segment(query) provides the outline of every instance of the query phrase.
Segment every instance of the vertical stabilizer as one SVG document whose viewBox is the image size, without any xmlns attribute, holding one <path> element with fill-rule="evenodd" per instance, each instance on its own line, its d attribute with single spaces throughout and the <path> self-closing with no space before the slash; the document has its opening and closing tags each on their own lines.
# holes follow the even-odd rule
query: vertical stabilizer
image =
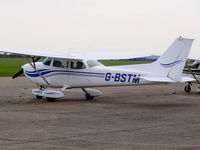
<svg viewBox="0 0 200 150">
<path fill-rule="evenodd" d="M 189 39 L 178 37 L 172 44 L 163 54 L 158 60 L 154 62 L 152 67 L 156 68 L 156 73 L 160 76 L 166 76 L 171 79 L 175 81 L 181 81 L 182 76 L 182 72 L 186 61 L 193 41 L 193 39 Z"/>
</svg>

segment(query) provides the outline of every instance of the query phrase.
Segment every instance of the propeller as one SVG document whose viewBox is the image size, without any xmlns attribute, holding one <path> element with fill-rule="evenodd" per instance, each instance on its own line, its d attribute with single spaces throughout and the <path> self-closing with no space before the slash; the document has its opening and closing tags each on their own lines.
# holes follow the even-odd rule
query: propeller
<svg viewBox="0 0 200 150">
<path fill-rule="evenodd" d="M 13 77 L 12 75 L 12 79 L 14 79 L 22 75 L 23 73 L 23 68 L 17 72 Z M 32 58 L 33 61 L 32 62 L 34 63 L 38 61 L 41 57 L 40 57 L 36 58 L 37 59 Z"/>
<path fill-rule="evenodd" d="M 12 78 L 13 79 L 14 79 L 23 74 L 23 69 L 22 69 L 16 73 Z"/>
</svg>

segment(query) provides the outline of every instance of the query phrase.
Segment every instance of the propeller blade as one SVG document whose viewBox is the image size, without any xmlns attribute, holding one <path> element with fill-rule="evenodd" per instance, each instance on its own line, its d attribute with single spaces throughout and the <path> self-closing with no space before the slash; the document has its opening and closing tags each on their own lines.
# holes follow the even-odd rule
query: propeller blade
<svg viewBox="0 0 200 150">
<path fill-rule="evenodd" d="M 15 74 L 12 78 L 13 79 L 14 79 L 22 74 L 23 74 L 23 69 L 20 70 L 20 71 Z"/>
<path fill-rule="evenodd" d="M 20 70 L 20 71 L 15 74 L 12 78 L 13 79 L 17 78 L 18 77 L 23 74 L 23 69 Z M 35 59 L 33 58 L 32 57 L 33 63 L 34 63 L 38 61 L 41 57 L 39 57 Z"/>
</svg>

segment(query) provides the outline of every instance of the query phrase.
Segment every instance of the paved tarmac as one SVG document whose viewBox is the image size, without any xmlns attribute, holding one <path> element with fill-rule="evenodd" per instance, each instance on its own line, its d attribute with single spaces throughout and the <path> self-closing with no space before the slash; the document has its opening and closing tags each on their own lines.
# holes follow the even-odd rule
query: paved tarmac
<svg viewBox="0 0 200 150">
<path fill-rule="evenodd" d="M 8 78 L 0 78 L 0 150 L 89 150 L 87 149 L 96 150 L 200 150 L 200 95 L 195 90 L 196 85 L 193 86 L 193 91 L 187 95 L 183 90 L 185 84 L 155 85 L 131 87 L 120 87 L 96 88 L 104 92 L 103 96 L 97 98 L 93 101 L 86 101 L 79 91 L 79 89 L 72 89 L 65 93 L 65 97 L 53 103 L 47 102 L 44 100 L 36 100 L 31 93 L 31 89 L 37 87 L 27 79 L 23 77 L 16 80 Z M 177 94 L 172 94 L 176 88 Z"/>
</svg>

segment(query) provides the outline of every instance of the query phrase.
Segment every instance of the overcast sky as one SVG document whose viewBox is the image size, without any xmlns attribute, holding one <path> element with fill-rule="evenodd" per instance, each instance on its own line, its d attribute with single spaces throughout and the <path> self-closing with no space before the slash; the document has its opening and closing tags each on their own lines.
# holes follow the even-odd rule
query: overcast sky
<svg viewBox="0 0 200 150">
<path fill-rule="evenodd" d="M 5 48 L 30 49 L 58 51 L 105 51 L 116 52 L 114 51 L 144 52 L 156 54 L 160 54 L 179 36 L 196 39 L 191 50 L 190 56 L 200 57 L 200 0 L 0 0 L 0 47 Z"/>
</svg>

